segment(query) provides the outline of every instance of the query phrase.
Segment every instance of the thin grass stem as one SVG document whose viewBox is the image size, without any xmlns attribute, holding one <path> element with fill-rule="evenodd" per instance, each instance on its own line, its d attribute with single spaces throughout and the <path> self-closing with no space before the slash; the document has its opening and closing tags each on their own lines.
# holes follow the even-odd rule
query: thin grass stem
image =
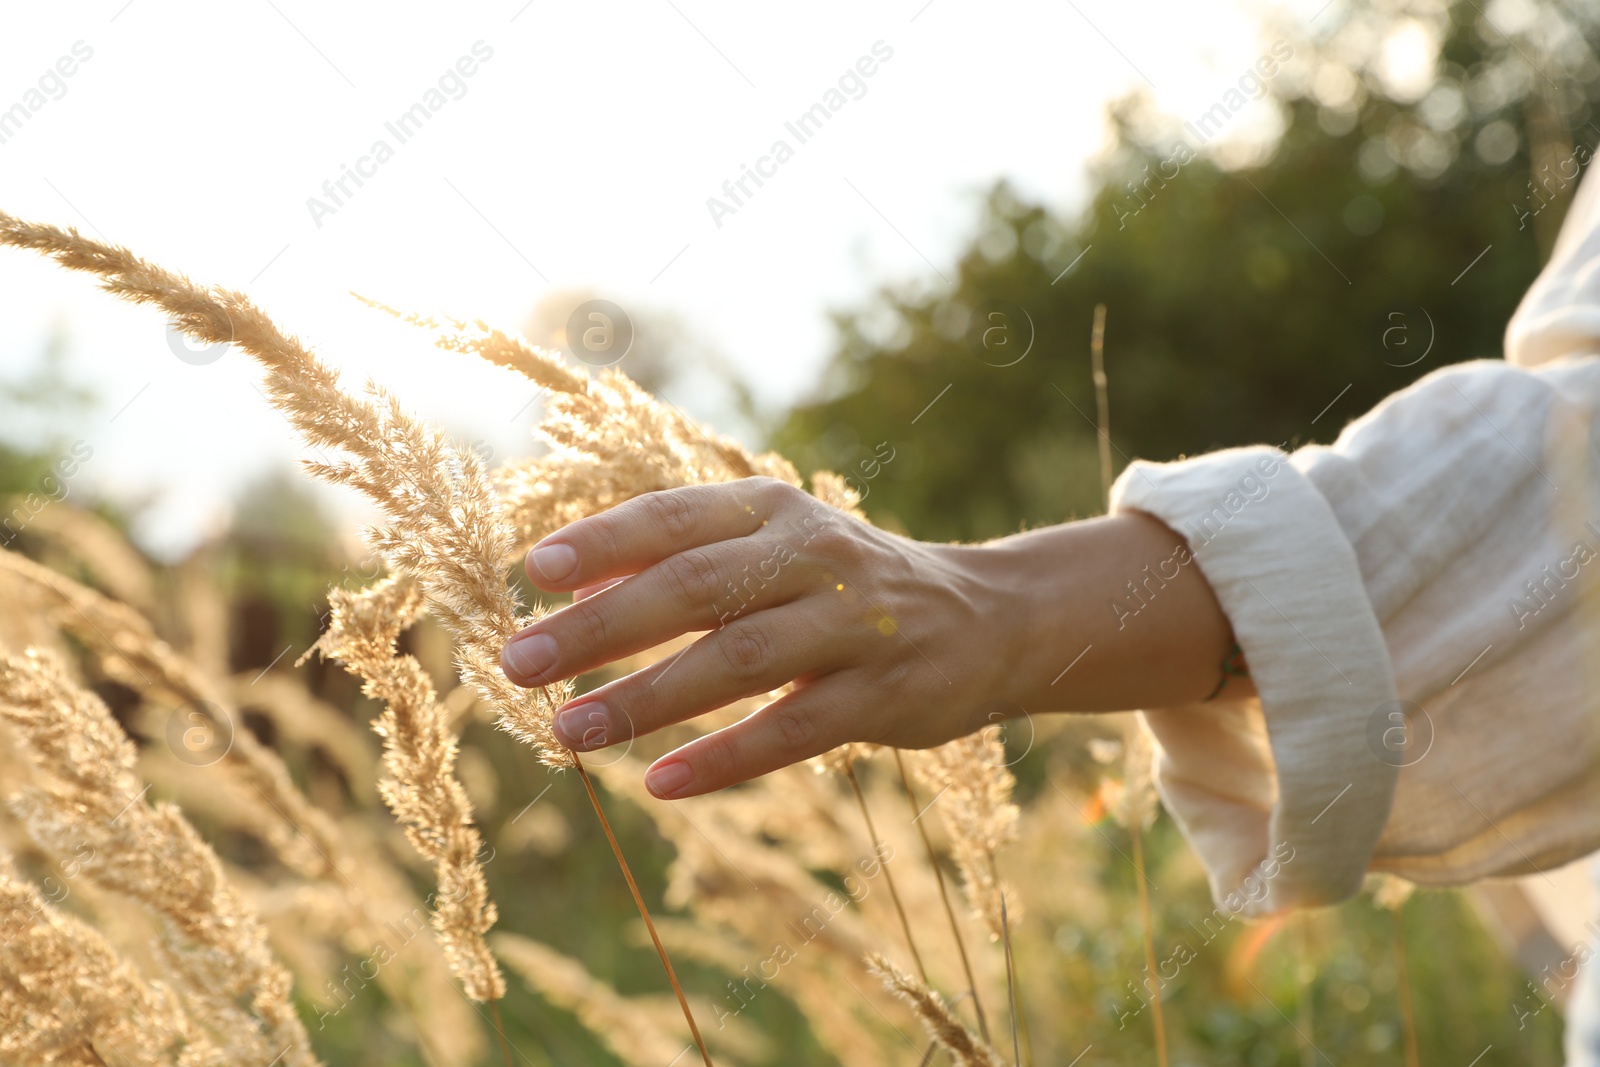
<svg viewBox="0 0 1600 1067">
<path fill-rule="evenodd" d="M 935 875 L 942 902 L 969 986 L 980 1031 L 986 1044 L 993 1043 L 979 995 L 977 984 L 957 918 L 949 896 L 945 878 L 924 823 L 917 816 L 922 811 L 899 749 L 893 749 L 894 755 L 902 786 L 923 843 L 929 864 Z"/>
<path fill-rule="evenodd" d="M 1139 818 L 1131 819 L 1129 825 L 1141 920 L 1143 948 L 1147 972 L 1153 975 L 1158 973 L 1153 937 L 1153 923 L 1146 878 L 1142 828 Z M 1162 1067 L 1167 1067 L 1168 1058 L 1164 1016 L 1159 989 L 1151 995 L 1152 1021 L 1156 1046 L 1158 1064 Z"/>
<path fill-rule="evenodd" d="M 596 790 L 578 755 L 574 752 L 574 764 L 622 872 L 668 977 L 688 1026 L 706 1067 L 714 1067 L 706 1045 L 694 1018 L 681 985 L 629 866 L 600 803 Z"/>
<path fill-rule="evenodd" d="M 490 1004 L 494 1027 L 499 1038 L 506 1067 L 514 1067 L 509 1042 L 505 1035 L 499 1007 L 499 998 L 490 999 Z"/>
<path fill-rule="evenodd" d="M 1015 971 L 1009 928 L 1009 920 L 1004 891 L 1000 890 L 1002 936 L 1005 958 L 1012 1041 L 1015 1067 L 1021 1067 L 1022 1063 L 1019 1029 L 1019 1020 L 1020 1012 L 1016 994 Z"/>
<path fill-rule="evenodd" d="M 1297 1029 L 1301 1043 L 1301 1067 L 1315 1067 L 1320 1054 L 1312 1039 L 1315 1023 L 1313 1002 L 1315 971 L 1311 963 L 1314 953 L 1310 913 L 1302 913 L 1296 921 L 1299 949 L 1296 965 L 1297 1005 Z"/>
<path fill-rule="evenodd" d="M 1104 507 L 1109 511 L 1113 472 L 1111 450 L 1108 377 L 1105 369 L 1104 344 L 1107 305 L 1099 304 L 1095 307 L 1091 338 L 1091 368 L 1096 397 L 1098 452 Z M 1157 973 L 1153 934 L 1153 922 L 1147 886 L 1143 844 L 1143 814 L 1130 803 L 1128 826 L 1131 840 L 1140 914 L 1142 947 L 1148 974 Z M 1159 1067 L 1167 1067 L 1168 1063 L 1164 1015 L 1159 990 L 1151 998 L 1153 1028 Z M 1131 722 L 1124 741 L 1126 751 L 1133 751 L 1132 732 L 1139 729 L 1137 722 Z"/>
<path fill-rule="evenodd" d="M 1091 340 L 1092 372 L 1097 404 L 1097 430 L 1099 466 L 1103 492 L 1109 505 L 1109 491 L 1112 480 L 1112 462 L 1109 423 L 1108 383 L 1104 365 L 1104 335 L 1106 315 L 1106 305 L 1098 304 L 1095 309 Z"/>
<path fill-rule="evenodd" d="M 1392 909 L 1395 954 L 1396 958 L 1402 1022 L 1407 1067 L 1420 1067 L 1420 1057 L 1415 1012 L 1409 975 L 1408 956 L 1402 914 L 1404 905 Z"/>
<path fill-rule="evenodd" d="M 888 864 L 884 863 L 882 867 L 888 889 L 910 951 L 924 985 L 931 986 L 925 966 L 916 945 L 908 918 Z M 846 776 L 849 781 L 862 814 L 874 851 L 878 849 L 879 841 L 868 805 L 851 761 L 846 767 Z"/>
</svg>

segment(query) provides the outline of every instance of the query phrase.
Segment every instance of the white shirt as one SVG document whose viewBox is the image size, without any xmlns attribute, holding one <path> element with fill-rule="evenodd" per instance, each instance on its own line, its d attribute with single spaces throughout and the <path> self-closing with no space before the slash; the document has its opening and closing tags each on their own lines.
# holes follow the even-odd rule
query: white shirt
<svg viewBox="0 0 1600 1067">
<path fill-rule="evenodd" d="M 1167 464 L 1132 462 L 1113 488 L 1113 510 L 1142 509 L 1190 538 L 1198 564 L 1230 619 L 1260 696 L 1245 703 L 1205 703 L 1143 712 L 1158 748 L 1157 777 L 1164 802 L 1201 855 L 1217 901 L 1245 915 L 1337 902 L 1358 892 L 1369 869 L 1436 886 L 1545 870 L 1600 848 L 1600 596 L 1600 471 L 1595 406 L 1600 399 L 1600 184 L 1583 181 L 1550 261 L 1506 329 L 1506 358 L 1451 365 L 1429 375 L 1347 426 L 1333 445 L 1302 448 L 1291 456 L 1269 447 L 1234 449 Z"/>
</svg>

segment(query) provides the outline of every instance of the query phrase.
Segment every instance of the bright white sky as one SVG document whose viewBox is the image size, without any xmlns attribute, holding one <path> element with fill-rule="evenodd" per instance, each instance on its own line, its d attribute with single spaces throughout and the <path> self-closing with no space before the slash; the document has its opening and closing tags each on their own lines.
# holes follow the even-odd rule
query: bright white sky
<svg viewBox="0 0 1600 1067">
<path fill-rule="evenodd" d="M 831 345 L 827 309 L 858 304 L 883 282 L 938 278 L 970 236 L 981 192 L 1004 175 L 1025 193 L 1070 210 L 1084 195 L 1084 163 L 1105 145 L 1104 103 L 1150 78 L 1161 108 L 1188 119 L 1215 103 L 1264 49 L 1248 0 L 827 2 L 785 6 L 680 0 L 611 3 L 345 4 L 252 0 L 230 3 L 100 0 L 95 3 L 17 6 L 0 38 L 0 111 L 16 103 L 80 40 L 94 53 L 0 150 L 0 207 L 16 215 L 81 227 L 199 279 L 241 288 L 357 383 L 371 375 L 467 440 L 486 439 L 500 455 L 528 449 L 529 389 L 504 373 L 432 349 L 423 338 L 358 306 L 346 292 L 520 328 L 543 293 L 583 285 L 627 307 L 673 310 L 753 384 L 764 406 L 776 411 L 811 394 Z M 66 328 L 70 373 L 99 394 L 97 409 L 49 427 L 0 411 L 0 435 L 37 444 L 51 431 L 94 448 L 72 490 L 153 499 L 140 538 L 162 552 L 178 552 L 220 522 L 240 484 L 299 455 L 291 435 L 253 387 L 258 373 L 241 353 L 198 367 L 175 357 L 158 314 L 121 305 L 89 283 L 24 252 L 0 252 L 0 379 L 26 377 L 55 328 Z M 786 133 L 782 126 L 817 101 L 878 40 L 894 50 L 866 86 L 719 230 L 705 201 Z M 481 39 L 494 54 L 405 145 L 385 129 Z M 306 202 L 383 137 L 396 152 L 337 212 L 315 224 Z M 724 418 L 713 398 L 673 398 L 701 417 Z"/>
</svg>

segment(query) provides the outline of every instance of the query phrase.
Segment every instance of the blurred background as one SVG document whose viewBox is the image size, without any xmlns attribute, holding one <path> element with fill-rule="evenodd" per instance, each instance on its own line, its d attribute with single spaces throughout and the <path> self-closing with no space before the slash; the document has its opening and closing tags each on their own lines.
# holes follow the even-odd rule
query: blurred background
<svg viewBox="0 0 1600 1067">
<path fill-rule="evenodd" d="M 1504 323 L 1549 252 L 1570 197 L 1600 138 L 1600 5 L 1580 0 L 1040 3 L 930 0 L 780 9 L 677 0 L 633 4 L 317 5 L 279 0 L 228 6 L 115 0 L 9 12 L 0 62 L 0 208 L 118 242 L 197 278 L 242 289 L 351 378 L 373 377 L 492 458 L 526 453 L 538 398 L 492 369 L 449 358 L 347 294 L 523 329 L 533 341 L 582 356 L 573 312 L 598 299 L 620 308 L 635 337 L 620 367 L 691 415 L 798 464 L 852 475 L 875 522 L 926 539 L 982 539 L 1101 510 L 1088 344 L 1095 305 L 1104 303 L 1114 465 L 1241 444 L 1326 442 L 1383 397 L 1448 362 L 1498 356 Z M 29 256 L 0 255 L 0 490 L 132 545 L 151 611 L 212 641 L 218 666 L 235 676 L 288 668 L 319 632 L 329 577 L 364 578 L 357 503 L 298 474 L 296 445 L 239 354 L 187 349 L 159 320 Z M 1177 1063 L 1559 1064 L 1561 995 L 1540 968 L 1571 959 L 1582 903 L 1498 890 L 1386 895 L 1278 925 L 1231 929 L 1165 992 Z M 1015 766 L 1025 798 L 1066 789 L 1077 815 L 1024 847 L 1077 872 L 1068 900 L 1037 884 L 1018 955 L 1044 983 L 1032 1020 L 1095 1063 L 1149 1062 L 1147 1026 L 1121 1026 L 1139 953 L 1132 872 L 1116 860 L 1126 830 L 1104 816 L 1107 767 L 1088 753 L 1118 729 L 1091 721 L 1059 724 Z M 576 794 L 558 790 L 530 829 L 506 829 L 543 784 L 524 782 L 508 745 L 488 743 L 464 767 L 491 841 L 510 843 L 489 870 L 507 925 L 555 944 L 622 988 L 655 989 L 654 960 L 631 933 L 598 919 L 631 909 Z M 1177 931 L 1211 911 L 1202 873 L 1166 818 L 1148 838 L 1158 930 Z M 513 990 L 506 1016 L 530 1062 L 613 1063 L 572 1018 L 531 991 Z M 772 1064 L 829 1063 L 794 1006 L 776 998 L 751 1008 Z M 405 1062 L 374 996 L 329 1031 L 351 1062 Z M 618 821 L 658 900 L 671 847 L 624 810 Z M 95 554 L 58 551 L 60 525 L 40 517 L 7 545 L 82 572 Z M 369 715 L 347 677 L 316 662 L 301 669 L 314 691 L 359 723 Z M 199 583 L 217 594 L 199 615 L 177 594 Z M 311 745 L 296 771 L 312 781 L 327 771 Z M 81 460 L 70 478 L 50 474 L 61 455 Z"/>
</svg>

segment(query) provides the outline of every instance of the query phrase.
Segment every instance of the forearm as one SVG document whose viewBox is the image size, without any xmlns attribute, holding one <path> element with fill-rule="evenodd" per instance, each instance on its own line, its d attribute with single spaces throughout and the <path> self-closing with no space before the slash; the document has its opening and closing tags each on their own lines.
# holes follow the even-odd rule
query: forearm
<svg viewBox="0 0 1600 1067">
<path fill-rule="evenodd" d="M 1214 691 L 1222 677 L 1221 665 L 1234 642 L 1231 626 L 1182 538 L 1159 521 L 1137 511 L 1018 534 L 982 545 L 954 547 L 965 571 L 975 576 L 998 636 L 995 653 L 1007 663 L 1007 698 L 1028 711 L 1101 711 L 1168 706 L 1202 700 Z M 1231 679 L 1220 696 L 1233 699 L 1254 692 L 1247 678 Z"/>
<path fill-rule="evenodd" d="M 501 665 L 519 685 L 550 685 L 689 632 L 715 627 L 677 654 L 583 694 L 562 708 L 552 724 L 557 737 L 580 752 L 600 748 L 789 684 L 791 691 L 752 714 L 657 761 L 646 780 L 655 795 L 674 799 L 718 789 L 857 740 L 911 748 L 934 747 L 1008 715 L 1040 711 L 1090 711 L 1165 706 L 1203 699 L 1215 688 L 1232 638 L 1229 624 L 1181 540 L 1160 522 L 1137 513 L 1074 523 L 974 546 L 926 544 L 871 527 L 780 481 L 756 478 L 648 494 L 547 536 L 529 557 L 529 579 L 551 592 L 574 592 L 627 578 L 530 624 L 505 648 Z"/>
</svg>

